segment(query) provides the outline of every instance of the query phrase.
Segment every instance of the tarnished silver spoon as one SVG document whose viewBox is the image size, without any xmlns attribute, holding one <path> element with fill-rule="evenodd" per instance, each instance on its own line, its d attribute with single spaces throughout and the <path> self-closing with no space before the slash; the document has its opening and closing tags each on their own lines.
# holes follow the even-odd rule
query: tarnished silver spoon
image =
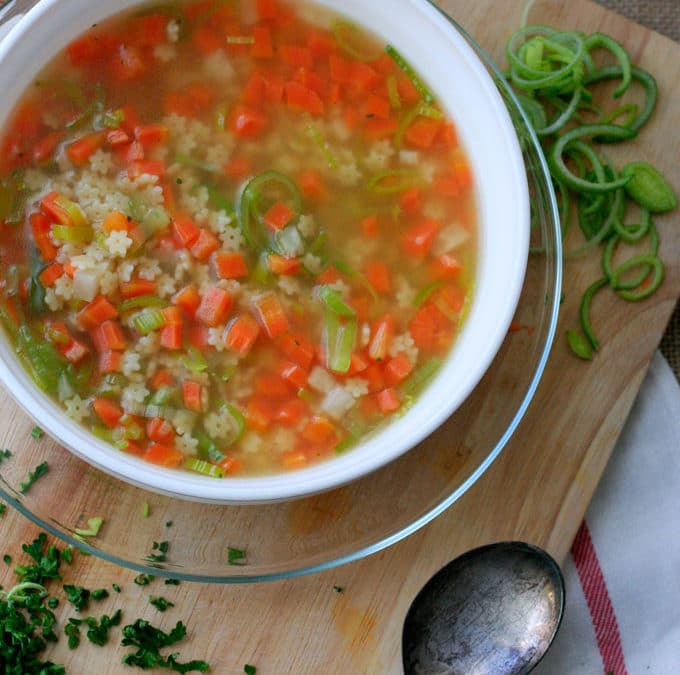
<svg viewBox="0 0 680 675">
<path fill-rule="evenodd" d="M 413 601 L 405 620 L 402 638 L 402 655 L 405 675 L 523 675 L 530 672 L 543 657 L 556 636 L 563 616 L 565 593 L 563 576 L 557 563 L 544 550 L 519 542 L 506 542 L 483 547 L 464 554 L 440 570 L 423 588 Z"/>
</svg>

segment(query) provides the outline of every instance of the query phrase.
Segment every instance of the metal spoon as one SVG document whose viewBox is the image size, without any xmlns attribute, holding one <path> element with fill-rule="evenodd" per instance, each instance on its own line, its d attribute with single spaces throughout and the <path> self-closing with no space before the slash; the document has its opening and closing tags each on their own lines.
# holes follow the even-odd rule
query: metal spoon
<svg viewBox="0 0 680 675">
<path fill-rule="evenodd" d="M 549 648 L 559 628 L 563 614 L 565 593 L 563 576 L 558 565 L 545 551 L 523 543 L 509 542 L 487 546 L 468 552 L 441 569 L 423 588 L 414 600 L 405 619 L 402 638 L 402 656 L 405 675 L 523 675 L 533 670 Z"/>
</svg>

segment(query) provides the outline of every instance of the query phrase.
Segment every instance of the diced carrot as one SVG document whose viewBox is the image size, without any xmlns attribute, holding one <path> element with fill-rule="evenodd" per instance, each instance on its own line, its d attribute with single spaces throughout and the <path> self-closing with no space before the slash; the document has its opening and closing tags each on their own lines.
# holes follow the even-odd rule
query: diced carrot
<svg viewBox="0 0 680 675">
<path fill-rule="evenodd" d="M 409 255 L 418 259 L 423 259 L 430 250 L 441 228 L 441 223 L 435 219 L 425 218 L 408 230 L 402 237 L 402 249 Z"/>
<path fill-rule="evenodd" d="M 243 89 L 241 95 L 241 100 L 246 104 L 250 106 L 257 107 L 262 105 L 265 95 L 265 81 L 259 73 L 255 72 L 250 77 Z"/>
<path fill-rule="evenodd" d="M 260 20 L 275 20 L 278 15 L 278 0 L 257 0 L 256 7 L 258 16 Z"/>
<path fill-rule="evenodd" d="M 365 272 L 365 277 L 374 289 L 381 294 L 386 294 L 391 292 L 392 288 L 392 283 L 389 269 L 385 263 L 381 261 L 372 261 L 367 264 Z"/>
<path fill-rule="evenodd" d="M 411 373 L 414 367 L 409 358 L 404 354 L 398 354 L 387 362 L 384 371 L 386 381 L 389 385 L 394 386 L 399 384 L 405 380 Z"/>
<path fill-rule="evenodd" d="M 123 119 L 121 123 L 121 127 L 131 139 L 134 135 L 134 129 L 141 125 L 141 119 L 136 109 L 129 105 L 125 105 L 119 108 L 120 112 L 122 113 Z"/>
<path fill-rule="evenodd" d="M 106 140 L 106 135 L 102 132 L 97 132 L 83 137 L 75 141 L 66 147 L 66 153 L 71 162 L 77 165 L 81 165 L 88 161 L 91 156 L 98 150 L 103 147 Z"/>
<path fill-rule="evenodd" d="M 269 103 L 278 104 L 283 102 L 284 96 L 284 80 L 278 75 L 274 73 L 269 73 L 264 77 L 265 83 L 265 98 Z"/>
<path fill-rule="evenodd" d="M 238 253 L 219 252 L 214 257 L 214 263 L 217 276 L 221 279 L 236 279 L 248 276 L 248 268 L 244 256 Z"/>
<path fill-rule="evenodd" d="M 446 347 L 450 341 L 452 326 L 451 322 L 434 302 L 430 301 L 420 308 L 409 324 L 409 330 L 416 346 L 420 349 L 427 352 L 439 352 Z M 447 312 L 452 311 L 446 307 L 446 303 L 443 298 L 440 302 Z"/>
<path fill-rule="evenodd" d="M 435 192 L 439 195 L 451 198 L 458 198 L 460 194 L 460 187 L 456 176 L 452 173 L 446 173 L 436 176 L 435 178 L 433 186 Z"/>
<path fill-rule="evenodd" d="M 258 338 L 260 331 L 259 325 L 255 319 L 247 314 L 241 314 L 227 327 L 226 342 L 229 347 L 240 355 L 245 355 L 249 353 Z"/>
<path fill-rule="evenodd" d="M 143 145 L 147 150 L 165 142 L 168 138 L 169 134 L 168 128 L 162 124 L 157 123 L 155 124 L 151 124 L 141 125 L 135 128 L 134 133 L 135 139 Z"/>
<path fill-rule="evenodd" d="M 392 118 L 386 119 L 371 119 L 366 122 L 364 129 L 365 135 L 372 140 L 380 140 L 391 136 L 396 133 L 399 127 L 399 124 L 397 120 Z"/>
<path fill-rule="evenodd" d="M 218 465 L 225 473 L 233 475 L 241 471 L 242 470 L 242 466 L 241 462 L 237 459 L 233 457 L 227 457 L 218 464 Z"/>
<path fill-rule="evenodd" d="M 48 161 L 53 157 L 56 150 L 64 135 L 64 131 L 55 131 L 47 134 L 39 141 L 34 145 L 32 151 L 33 159 L 37 164 L 42 164 Z"/>
<path fill-rule="evenodd" d="M 93 399 L 92 405 L 95 412 L 100 419 L 110 428 L 114 428 L 123 415 L 123 411 L 117 403 L 109 399 L 97 397 Z"/>
<path fill-rule="evenodd" d="M 329 105 L 336 105 L 342 101 L 342 88 L 340 84 L 336 83 L 329 83 L 325 100 Z"/>
<path fill-rule="evenodd" d="M 341 278 L 337 270 L 333 265 L 323 272 L 316 277 L 318 283 L 326 285 L 335 283 L 337 281 Z"/>
<path fill-rule="evenodd" d="M 280 376 L 272 373 L 264 372 L 255 377 L 254 384 L 255 392 L 270 399 L 288 399 L 291 395 L 291 389 L 287 381 Z"/>
<path fill-rule="evenodd" d="M 113 57 L 111 63 L 111 72 L 114 79 L 120 82 L 133 80 L 141 76 L 146 70 L 146 66 L 141 50 L 134 46 L 124 44 L 119 46 L 117 52 Z"/>
<path fill-rule="evenodd" d="M 182 384 L 182 390 L 184 403 L 187 409 L 199 413 L 203 411 L 203 388 L 201 384 L 190 380 L 184 380 Z"/>
<path fill-rule="evenodd" d="M 180 308 L 176 306 L 169 306 L 162 309 L 161 312 L 163 316 L 165 321 L 165 325 L 178 325 L 182 326 L 184 322 Z"/>
<path fill-rule="evenodd" d="M 70 43 L 66 50 L 67 54 L 72 65 L 77 67 L 81 67 L 90 64 L 102 55 L 102 51 L 101 36 L 90 33 L 87 33 L 80 38 Z"/>
<path fill-rule="evenodd" d="M 132 221 L 126 215 L 118 211 L 111 211 L 104 219 L 101 226 L 102 231 L 108 234 L 115 231 L 120 231 L 127 232 L 129 228 L 129 223 Z"/>
<path fill-rule="evenodd" d="M 302 399 L 294 398 L 282 404 L 276 412 L 275 419 L 276 421 L 285 426 L 297 426 L 308 413 L 308 406 Z"/>
<path fill-rule="evenodd" d="M 297 389 L 302 389 L 306 387 L 308 383 L 308 374 L 302 367 L 292 361 L 282 360 L 277 367 L 277 372 L 283 379 L 291 384 Z"/>
<path fill-rule="evenodd" d="M 151 443 L 144 454 L 144 459 L 153 464 L 168 468 L 175 468 L 181 466 L 184 460 L 184 456 L 182 452 L 173 447 L 164 445 L 157 443 Z"/>
<path fill-rule="evenodd" d="M 155 176 L 162 179 L 165 175 L 166 169 L 165 162 L 161 160 L 137 160 L 129 164 L 127 168 L 127 172 L 129 180 L 134 180 L 143 175 Z"/>
<path fill-rule="evenodd" d="M 266 116 L 259 111 L 243 105 L 238 105 L 231 114 L 230 119 L 230 130 L 239 138 L 253 138 L 258 136 L 264 131 L 268 124 L 268 120 Z"/>
<path fill-rule="evenodd" d="M 397 82 L 397 86 L 400 97 L 404 103 L 409 104 L 417 103 L 422 98 L 420 93 L 413 83 L 411 79 L 404 75 L 399 75 Z"/>
<path fill-rule="evenodd" d="M 242 158 L 231 158 L 224 167 L 226 175 L 233 180 L 238 180 L 244 178 L 252 173 L 252 163 L 250 159 L 244 157 Z"/>
<path fill-rule="evenodd" d="M 325 108 L 323 101 L 316 92 L 295 81 L 291 81 L 285 84 L 285 90 L 286 102 L 290 108 L 301 110 L 317 116 L 324 114 Z"/>
<path fill-rule="evenodd" d="M 430 274 L 434 280 L 452 280 L 457 278 L 462 270 L 462 265 L 455 256 L 449 253 L 447 253 L 438 257 L 429 266 Z"/>
<path fill-rule="evenodd" d="M 161 444 L 172 444 L 175 439 L 175 435 L 173 427 L 168 421 L 157 417 L 149 420 L 146 425 L 146 435 L 151 441 L 155 441 Z"/>
<path fill-rule="evenodd" d="M 125 446 L 122 450 L 123 452 L 139 457 L 143 457 L 146 451 L 139 443 L 126 439 Z"/>
<path fill-rule="evenodd" d="M 206 228 L 201 228 L 197 239 L 190 247 L 190 252 L 192 253 L 193 257 L 200 261 L 205 262 L 214 252 L 218 250 L 221 244 L 220 240 L 211 231 Z"/>
<path fill-rule="evenodd" d="M 378 236 L 378 220 L 377 216 L 367 216 L 361 220 L 360 224 L 363 235 L 368 238 L 374 238 Z"/>
<path fill-rule="evenodd" d="M 327 80 L 318 75 L 313 71 L 307 68 L 302 67 L 297 69 L 294 76 L 295 81 L 310 89 L 323 99 L 326 96 L 328 88 L 328 84 Z"/>
<path fill-rule="evenodd" d="M 130 144 L 119 146 L 116 150 L 117 156 L 122 163 L 128 165 L 145 159 L 145 154 L 144 147 L 139 141 L 132 141 Z"/>
<path fill-rule="evenodd" d="M 302 172 L 298 178 L 298 184 L 301 191 L 304 196 L 310 199 L 320 200 L 326 196 L 327 192 L 320 175 L 317 171 L 309 169 Z"/>
<path fill-rule="evenodd" d="M 383 75 L 388 75 L 394 72 L 397 68 L 396 64 L 390 55 L 384 52 L 379 58 L 372 62 L 373 67 L 380 73 Z"/>
<path fill-rule="evenodd" d="M 285 333 L 290 329 L 290 325 L 278 296 L 273 292 L 269 291 L 262 294 L 255 299 L 253 303 L 259 320 L 268 336 L 273 339 Z"/>
<path fill-rule="evenodd" d="M 353 352 L 351 356 L 350 368 L 346 374 L 351 377 L 363 372 L 371 365 L 368 359 L 362 354 L 355 352 Z"/>
<path fill-rule="evenodd" d="M 434 303 L 440 310 L 444 314 L 447 319 L 452 320 L 464 307 L 466 297 L 466 293 L 462 287 L 454 284 L 449 284 L 436 291 L 431 298 Z"/>
<path fill-rule="evenodd" d="M 375 94 L 370 94 L 364 103 L 362 109 L 362 114 L 368 118 L 378 118 L 386 120 L 391 117 L 391 106 L 389 100 Z"/>
<path fill-rule="evenodd" d="M 128 145 L 131 141 L 131 139 L 127 132 L 121 128 L 109 130 L 106 135 L 106 141 L 108 145 L 115 148 L 120 146 L 124 146 Z"/>
<path fill-rule="evenodd" d="M 410 215 L 418 213 L 422 207 L 422 190 L 418 187 L 413 187 L 408 189 L 401 195 L 400 202 L 400 207 L 403 212 Z"/>
<path fill-rule="evenodd" d="M 64 264 L 64 270 L 65 274 L 69 276 L 72 280 L 73 279 L 75 274 L 76 268 L 75 268 L 70 260 L 67 260 Z"/>
<path fill-rule="evenodd" d="M 344 108 L 342 116 L 343 116 L 343 121 L 348 130 L 352 131 L 356 130 L 361 120 L 361 117 L 359 112 L 355 106 L 348 106 Z"/>
<path fill-rule="evenodd" d="M 368 93 L 378 84 L 380 77 L 375 69 L 371 66 L 365 63 L 357 61 L 351 61 L 351 79 L 350 83 L 352 88 L 362 93 Z"/>
<path fill-rule="evenodd" d="M 100 353 L 98 360 L 98 369 L 100 373 L 105 374 L 120 372 L 122 359 L 122 353 L 119 351 L 108 351 Z"/>
<path fill-rule="evenodd" d="M 454 168 L 454 173 L 458 184 L 461 189 L 467 189 L 472 185 L 473 179 L 472 173 L 469 164 L 461 159 L 456 164 Z"/>
<path fill-rule="evenodd" d="M 288 360 L 298 365 L 306 371 L 310 370 L 316 354 L 314 345 L 307 337 L 300 333 L 286 333 L 276 339 L 276 345 L 281 354 Z"/>
<path fill-rule="evenodd" d="M 294 276 L 301 270 L 301 261 L 296 258 L 286 258 L 277 254 L 268 254 L 268 267 L 273 274 L 284 276 Z"/>
<path fill-rule="evenodd" d="M 385 387 L 384 369 L 380 363 L 373 363 L 361 373 L 361 378 L 366 380 L 368 383 L 369 393 L 375 393 L 381 390 Z"/>
<path fill-rule="evenodd" d="M 427 149 L 431 148 L 441 128 L 442 124 L 440 120 L 425 118 L 419 118 L 407 129 L 404 135 L 404 139 L 413 146 L 423 149 Z"/>
<path fill-rule="evenodd" d="M 230 294 L 222 288 L 215 286 L 207 290 L 203 295 L 200 303 L 195 315 L 195 318 L 210 327 L 214 327 L 224 322 L 228 315 L 233 305 L 233 300 Z"/>
<path fill-rule="evenodd" d="M 344 85 L 349 85 L 352 81 L 352 70 L 351 61 L 341 56 L 332 53 L 329 57 L 330 75 L 332 81 Z"/>
<path fill-rule="evenodd" d="M 120 292 L 123 299 L 127 299 L 149 295 L 154 295 L 157 290 L 157 286 L 156 281 L 138 278 L 120 284 Z"/>
<path fill-rule="evenodd" d="M 329 442 L 335 438 L 337 434 L 337 430 L 333 422 L 321 415 L 314 415 L 301 431 L 302 438 L 311 443 L 317 443 L 321 444 Z"/>
<path fill-rule="evenodd" d="M 177 214 L 172 222 L 174 235 L 177 241 L 184 247 L 188 248 L 192 246 L 200 236 L 200 230 L 196 224 L 187 216 L 184 214 Z"/>
<path fill-rule="evenodd" d="M 266 212 L 262 218 L 263 222 L 273 231 L 276 232 L 285 228 L 295 216 L 294 211 L 285 203 L 281 201 L 278 201 Z"/>
<path fill-rule="evenodd" d="M 220 50 L 221 48 L 226 46 L 226 42 L 215 29 L 210 26 L 203 24 L 194 28 L 192 34 L 192 40 L 197 49 L 202 56 L 207 56 Z"/>
<path fill-rule="evenodd" d="M 75 339 L 71 339 L 69 343 L 61 350 L 62 355 L 71 363 L 76 364 L 83 360 L 89 353 L 89 350 L 86 345 Z"/>
<path fill-rule="evenodd" d="M 276 414 L 276 409 L 274 405 L 267 397 L 259 396 L 254 396 L 250 398 L 247 406 L 245 415 L 248 428 L 257 431 L 265 431 L 270 427 Z"/>
<path fill-rule="evenodd" d="M 95 329 L 92 336 L 96 349 L 100 352 L 111 350 L 123 350 L 128 346 L 119 323 L 113 320 L 106 320 Z"/>
<path fill-rule="evenodd" d="M 378 405 L 381 412 L 387 414 L 395 411 L 399 409 L 401 405 L 398 395 L 395 389 L 391 387 L 389 387 L 379 392 L 376 396 Z"/>
<path fill-rule="evenodd" d="M 313 30 L 308 37 L 307 44 L 315 59 L 320 59 L 328 56 L 336 51 L 337 47 L 337 42 L 331 34 L 327 32 L 318 30 Z"/>
<path fill-rule="evenodd" d="M 258 59 L 269 59 L 274 56 L 274 52 L 271 31 L 267 26 L 263 25 L 254 26 L 253 33 L 254 42 L 251 48 L 251 57 Z"/>
<path fill-rule="evenodd" d="M 182 309 L 189 317 L 194 318 L 197 310 L 201 302 L 201 298 L 199 293 L 195 286 L 189 285 L 177 292 L 172 299 L 173 303 Z"/>
<path fill-rule="evenodd" d="M 307 457 L 304 451 L 300 450 L 295 450 L 284 453 L 281 457 L 281 462 L 284 469 L 292 471 L 304 468 L 308 463 Z"/>
<path fill-rule="evenodd" d="M 100 295 L 78 312 L 77 319 L 80 325 L 87 330 L 92 330 L 98 327 L 100 324 L 109 319 L 113 319 L 118 317 L 118 311 L 105 296 Z"/>
<path fill-rule="evenodd" d="M 52 263 L 41 272 L 39 276 L 40 282 L 45 288 L 52 287 L 55 283 L 64 273 L 64 269 L 62 265 L 58 263 Z"/>
<path fill-rule="evenodd" d="M 391 342 L 394 335 L 394 318 L 390 315 L 386 315 L 373 324 L 371 335 L 371 340 L 369 346 L 368 353 L 370 358 L 375 361 L 385 361 L 388 355 Z"/>
<path fill-rule="evenodd" d="M 160 345 L 164 348 L 171 350 L 180 350 L 183 346 L 183 328 L 182 324 L 167 324 L 162 326 L 160 332 Z"/>
<path fill-rule="evenodd" d="M 456 128 L 452 122 L 447 122 L 443 124 L 441 129 L 437 138 L 437 143 L 442 145 L 448 148 L 453 149 L 458 146 L 458 140 Z"/>
<path fill-rule="evenodd" d="M 175 382 L 175 378 L 169 370 L 165 368 L 161 368 L 151 377 L 150 384 L 152 390 L 156 391 L 164 386 L 169 387 L 174 386 Z"/>
<path fill-rule="evenodd" d="M 314 66 L 314 59 L 310 48 L 291 45 L 283 45 L 279 48 L 278 53 L 283 61 L 293 68 L 306 68 L 311 70 Z"/>
<path fill-rule="evenodd" d="M 165 42 L 167 38 L 167 27 L 170 20 L 169 16 L 160 13 L 136 17 L 130 27 L 130 39 L 133 44 L 142 48 L 151 49 Z"/>
<path fill-rule="evenodd" d="M 42 258 L 46 262 L 52 262 L 57 258 L 58 248 L 54 245 L 50 236 L 52 224 L 51 220 L 44 214 L 39 212 L 34 212 L 29 218 L 31 226 L 34 242 L 40 253 Z"/>
</svg>

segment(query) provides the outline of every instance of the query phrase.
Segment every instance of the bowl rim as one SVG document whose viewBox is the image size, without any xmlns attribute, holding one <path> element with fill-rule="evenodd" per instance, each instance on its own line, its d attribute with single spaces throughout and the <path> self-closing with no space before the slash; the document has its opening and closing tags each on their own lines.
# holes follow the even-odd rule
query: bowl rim
<svg viewBox="0 0 680 675">
<path fill-rule="evenodd" d="M 529 233 L 529 202 L 524 163 L 514 127 L 497 88 L 483 63 L 466 41 L 464 32 L 435 6 L 421 0 L 402 0 L 403 4 L 421 13 L 452 42 L 463 63 L 476 75 L 483 92 L 495 106 L 503 138 L 514 151 L 510 154 L 512 175 L 522 187 L 518 192 L 518 211 L 523 214 L 524 227 L 517 230 L 521 249 L 527 253 L 518 263 L 511 284 L 507 287 L 509 300 L 496 320 L 496 330 L 479 357 L 483 364 L 449 402 L 433 410 L 425 410 L 420 401 L 399 420 L 390 422 L 386 427 L 362 442 L 346 454 L 297 472 L 216 481 L 174 470 L 160 469 L 117 450 L 66 417 L 62 409 L 35 386 L 16 359 L 10 364 L 0 357 L 0 379 L 22 408 L 47 431 L 74 454 L 103 471 L 133 485 L 177 498 L 224 504 L 253 504 L 295 499 L 332 489 L 375 471 L 415 446 L 444 422 L 467 397 L 489 367 L 505 336 L 520 295 L 526 267 Z M 6 59 L 36 23 L 47 20 L 55 10 L 64 13 L 65 0 L 43 0 L 23 17 L 0 44 L 0 63 Z M 434 398 L 432 392 L 447 389 L 451 371 L 452 356 L 457 350 L 459 337 L 436 377 L 420 395 L 421 400 L 429 391 L 428 403 Z M 114 7 L 99 10 L 102 16 L 112 16 L 122 9 L 140 4 L 138 0 L 117 0 Z M 391 451 L 373 452 L 375 448 L 388 443 L 386 439 L 397 442 Z M 400 423 L 418 418 L 420 425 L 415 431 Z M 0 356 L 7 352 L 8 337 L 3 334 L 0 346 Z M 475 298 L 472 311 L 461 333 L 466 333 L 477 303 Z M 315 0 L 324 5 L 342 4 L 335 0 Z M 480 255 L 486 229 L 480 233 Z M 435 86 L 434 91 L 445 97 Z M 481 198 L 478 191 L 478 207 Z"/>
</svg>

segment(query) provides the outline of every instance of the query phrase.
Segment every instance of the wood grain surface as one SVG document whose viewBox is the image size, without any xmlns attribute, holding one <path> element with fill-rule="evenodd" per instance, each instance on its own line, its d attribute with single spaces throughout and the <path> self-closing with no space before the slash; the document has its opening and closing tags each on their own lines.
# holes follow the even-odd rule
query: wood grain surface
<svg viewBox="0 0 680 675">
<path fill-rule="evenodd" d="M 628 305 L 607 295 L 597 299 L 593 313 L 604 347 L 593 363 L 580 363 L 569 354 L 563 340 L 565 329 L 576 323 L 576 309 L 583 289 L 597 276 L 598 256 L 566 263 L 565 297 L 558 339 L 533 406 L 501 457 L 456 505 L 423 530 L 394 547 L 365 560 L 320 575 L 275 583 L 222 587 L 184 583 L 178 587 L 157 585 L 149 590 L 132 584 L 135 574 L 93 558 L 78 557 L 78 563 L 67 571 L 64 581 L 92 588 L 119 583 L 125 592 L 97 606 L 98 614 L 122 605 L 127 621 L 141 616 L 167 628 L 180 618 L 190 627 L 187 641 L 177 646 L 184 658 L 206 658 L 218 674 L 242 673 L 244 663 L 255 664 L 262 675 L 288 673 L 367 674 L 400 673 L 400 630 L 409 603 L 426 580 L 443 564 L 464 550 L 496 540 L 519 539 L 545 546 L 559 559 L 564 559 L 616 442 L 680 292 L 680 223 L 676 214 L 657 220 L 662 236 L 662 256 L 668 263 L 668 277 L 661 291 L 644 304 Z M 530 21 L 587 31 L 603 30 L 625 43 L 637 63 L 657 74 L 662 95 L 655 118 L 639 139 L 624 149 L 612 148 L 611 155 L 617 162 L 640 157 L 657 165 L 679 189 L 680 130 L 677 125 L 680 99 L 677 81 L 680 46 L 584 0 L 538 2 Z M 523 1 L 449 0 L 440 2 L 500 64 L 505 40 L 518 22 Z M 78 650 L 70 653 L 63 638 L 49 656 L 67 666 L 67 672 L 84 675 L 129 672 L 120 662 L 124 649 L 112 645 L 102 650 L 84 641 Z M 0 520 L 0 552 L 20 557 L 20 544 L 36 536 L 36 528 L 10 509 Z M 3 397 L 3 422 L 14 439 L 27 438 L 32 424 Z M 176 607 L 161 615 L 148 604 L 148 593 L 161 594 L 175 602 Z M 0 570 L 0 584 L 11 584 L 14 576 L 6 569 Z M 73 613 L 62 606 L 58 611 L 64 620 Z M 334 584 L 343 588 L 343 593 L 334 592 Z"/>
</svg>

